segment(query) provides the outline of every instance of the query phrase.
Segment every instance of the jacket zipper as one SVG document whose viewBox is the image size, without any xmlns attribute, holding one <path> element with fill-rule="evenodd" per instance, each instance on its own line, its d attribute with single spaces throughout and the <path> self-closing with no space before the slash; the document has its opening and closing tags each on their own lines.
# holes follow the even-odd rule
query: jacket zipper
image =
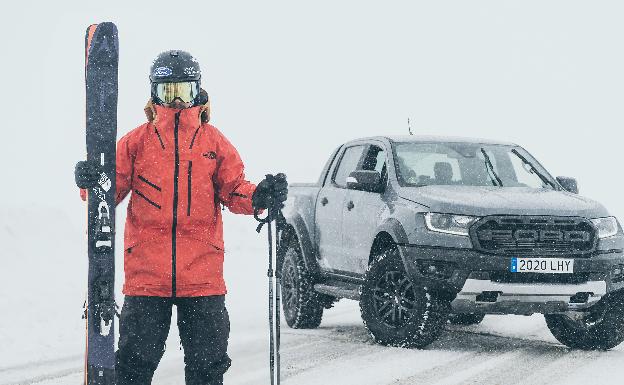
<svg viewBox="0 0 624 385">
<path fill-rule="evenodd" d="M 159 132 L 155 126 L 154 129 L 154 130 L 159 140 L 161 146 L 164 151 L 165 147 L 162 139 L 159 133 Z"/>
<path fill-rule="evenodd" d="M 181 111 L 178 111 L 175 115 L 174 140 L 175 146 L 175 154 L 174 177 L 173 207 L 172 236 L 172 297 L 176 298 L 176 243 L 177 223 L 178 189 L 179 167 L 179 151 L 178 140 L 179 120 Z"/>
<path fill-rule="evenodd" d="M 191 190 L 192 183 L 192 161 L 188 161 L 188 182 L 187 211 L 187 216 L 190 216 L 191 210 L 191 199 L 192 193 L 191 195 L 192 189 Z"/>
<path fill-rule="evenodd" d="M 198 127 L 195 131 L 190 144 L 189 149 L 192 149 L 196 136 L 200 127 Z"/>
</svg>

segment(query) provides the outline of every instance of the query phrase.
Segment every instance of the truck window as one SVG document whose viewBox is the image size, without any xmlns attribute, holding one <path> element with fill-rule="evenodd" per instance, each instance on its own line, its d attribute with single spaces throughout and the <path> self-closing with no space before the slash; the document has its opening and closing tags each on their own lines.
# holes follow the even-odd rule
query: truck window
<svg viewBox="0 0 624 385">
<path fill-rule="evenodd" d="M 399 183 L 403 186 L 452 185 L 480 186 L 521 187 L 537 188 L 554 188 L 554 183 L 551 176 L 525 151 L 518 147 L 506 145 L 495 145 L 475 143 L 413 143 L 415 142 L 395 143 L 395 164 Z"/>
<path fill-rule="evenodd" d="M 513 182 L 516 182 L 519 186 L 535 188 L 540 188 L 544 187 L 544 183 L 534 171 L 517 156 L 510 155 L 510 160 L 512 167 L 510 167 L 510 173 L 511 175 L 509 179 Z"/>
<path fill-rule="evenodd" d="M 448 153 L 438 152 L 432 148 L 421 151 L 401 151 L 397 153 L 397 161 L 402 172 L 403 177 L 408 184 L 418 185 L 441 184 L 456 184 L 461 178 L 461 173 L 458 159 L 452 158 Z"/>
<path fill-rule="evenodd" d="M 351 172 L 355 171 L 363 154 L 365 147 L 364 145 L 358 145 L 356 146 L 348 147 L 344 152 L 341 158 L 340 162 L 336 171 L 334 175 L 333 180 L 334 184 L 345 189 L 347 185 L 346 180 Z"/>
</svg>

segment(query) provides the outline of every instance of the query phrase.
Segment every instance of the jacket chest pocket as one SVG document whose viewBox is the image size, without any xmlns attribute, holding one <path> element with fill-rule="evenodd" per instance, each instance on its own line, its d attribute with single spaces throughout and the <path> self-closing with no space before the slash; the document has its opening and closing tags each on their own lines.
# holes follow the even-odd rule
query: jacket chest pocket
<svg viewBox="0 0 624 385">
<path fill-rule="evenodd" d="M 132 186 L 131 210 L 134 214 L 134 216 L 137 221 L 146 225 L 152 225 L 161 224 L 164 220 L 162 213 L 165 205 L 163 201 L 163 179 L 153 171 L 148 169 L 136 169 L 134 176 Z"/>
<path fill-rule="evenodd" d="M 213 219 L 215 215 L 215 197 L 216 193 L 214 189 L 213 177 L 215 176 L 217 166 L 216 159 L 216 152 L 209 150 L 199 151 L 199 149 L 190 154 L 187 154 L 180 159 L 181 172 L 179 181 L 180 189 L 183 193 L 180 200 L 183 216 L 189 219 L 204 221 Z"/>
</svg>

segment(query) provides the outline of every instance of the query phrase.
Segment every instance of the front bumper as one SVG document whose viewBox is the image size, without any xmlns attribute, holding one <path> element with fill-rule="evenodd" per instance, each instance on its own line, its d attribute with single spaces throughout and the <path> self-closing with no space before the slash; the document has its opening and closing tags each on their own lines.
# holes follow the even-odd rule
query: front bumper
<svg viewBox="0 0 624 385">
<path fill-rule="evenodd" d="M 589 281 L 578 284 L 535 284 L 501 283 L 478 279 L 469 278 L 465 282 L 462 289 L 451 303 L 452 310 L 459 313 L 515 314 L 553 313 L 584 309 L 591 306 L 597 302 L 607 293 L 605 281 Z"/>
<path fill-rule="evenodd" d="M 574 274 L 545 274 L 509 273 L 510 257 L 482 253 L 471 249 L 404 245 L 399 247 L 408 274 L 414 282 L 421 283 L 445 294 L 451 302 L 453 311 L 460 313 L 514 314 L 553 313 L 580 310 L 591 306 L 607 294 L 624 288 L 624 255 L 621 251 L 597 254 L 587 257 L 570 257 L 574 262 Z M 620 274 L 613 274 L 619 270 Z"/>
</svg>

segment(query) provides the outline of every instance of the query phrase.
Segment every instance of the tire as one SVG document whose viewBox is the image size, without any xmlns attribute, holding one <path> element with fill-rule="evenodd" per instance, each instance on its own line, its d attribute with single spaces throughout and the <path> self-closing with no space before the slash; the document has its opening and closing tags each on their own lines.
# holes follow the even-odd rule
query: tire
<svg viewBox="0 0 624 385">
<path fill-rule="evenodd" d="M 321 322 L 324 308 L 323 303 L 319 298 L 319 294 L 314 291 L 312 278 L 306 268 L 298 241 L 295 239 L 291 239 L 284 253 L 284 258 L 282 266 L 281 288 L 282 290 L 282 309 L 287 323 L 291 328 L 300 329 L 308 329 L 317 328 Z"/>
<path fill-rule="evenodd" d="M 460 313 L 456 314 L 451 314 L 449 317 L 449 323 L 456 325 L 475 325 L 480 323 L 483 321 L 485 314 L 475 313 Z"/>
<path fill-rule="evenodd" d="M 563 344 L 573 349 L 592 350 L 608 350 L 618 345 L 624 341 L 624 293 L 618 293 L 605 298 L 592 307 L 580 318 L 576 319 L 564 314 L 550 314 L 544 315 L 548 328 L 556 339 Z"/>
<path fill-rule="evenodd" d="M 373 339 L 378 343 L 389 346 L 422 348 L 435 341 L 442 331 L 448 318 L 448 304 L 440 299 L 425 286 L 415 286 L 409 281 L 397 248 L 393 245 L 374 258 L 365 275 L 365 281 L 361 288 L 360 299 L 360 308 L 363 321 Z"/>
</svg>

